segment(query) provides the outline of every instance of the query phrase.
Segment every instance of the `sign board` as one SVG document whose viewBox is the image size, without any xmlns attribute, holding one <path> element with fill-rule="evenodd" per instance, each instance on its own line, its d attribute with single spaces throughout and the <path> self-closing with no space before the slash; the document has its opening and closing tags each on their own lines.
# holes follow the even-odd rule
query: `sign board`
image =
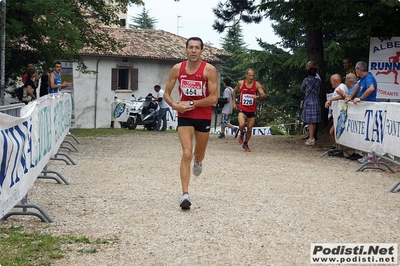
<svg viewBox="0 0 400 266">
<path fill-rule="evenodd" d="M 394 37 L 389 40 L 382 41 L 376 37 L 372 37 L 370 40 L 369 67 L 369 71 L 373 74 L 376 79 L 378 84 L 377 99 L 388 100 L 400 100 L 400 80 L 399 76 L 400 66 L 400 37 Z"/>
<path fill-rule="evenodd" d="M 367 152 L 373 152 L 379 155 L 383 155 L 388 154 L 400 157 L 400 104 L 391 102 L 369 102 L 365 101 L 355 104 L 351 102 L 346 104 L 341 99 L 334 108 L 334 114 L 339 114 L 334 118 L 335 134 L 336 142 L 347 147 Z"/>
</svg>

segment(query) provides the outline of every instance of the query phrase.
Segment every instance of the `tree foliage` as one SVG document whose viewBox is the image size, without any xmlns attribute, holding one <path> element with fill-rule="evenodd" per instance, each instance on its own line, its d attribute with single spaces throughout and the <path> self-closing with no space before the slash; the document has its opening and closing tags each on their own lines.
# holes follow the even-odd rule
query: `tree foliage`
<svg viewBox="0 0 400 266">
<path fill-rule="evenodd" d="M 129 25 L 130 28 L 151 29 L 155 29 L 155 26 L 157 22 L 157 19 L 154 18 L 149 15 L 149 10 L 147 10 L 144 6 L 143 9 L 141 13 L 137 16 L 133 16 L 131 17 L 134 23 Z"/>
<path fill-rule="evenodd" d="M 113 50 L 117 49 L 121 46 L 105 34 L 98 30 L 101 25 L 108 26 L 115 26 L 120 24 L 118 13 L 126 11 L 129 3 L 140 4 L 144 3 L 140 0 L 117 0 L 111 1 L 89 0 L 75 1 L 67 0 L 63 1 L 47 0 L 32 0 L 28 1 L 20 0 L 7 1 L 6 20 L 6 77 L 18 75 L 28 62 L 39 63 L 43 69 L 47 69 L 51 68 L 55 59 L 70 59 L 79 60 L 79 52 L 83 47 L 88 46 L 100 50 Z"/>
<path fill-rule="evenodd" d="M 236 24 L 233 28 L 228 29 L 226 36 L 222 38 L 222 48 L 226 51 L 230 52 L 232 55 L 231 57 L 223 58 L 224 62 L 221 68 L 221 74 L 222 78 L 227 77 L 231 78 L 234 83 L 238 83 L 238 80 L 243 79 L 245 69 L 242 65 L 243 58 L 246 54 L 248 50 L 244 41 L 242 31 L 240 24 Z"/>
<path fill-rule="evenodd" d="M 262 77 L 263 85 L 268 88 L 270 104 L 277 110 L 284 110 L 286 117 L 295 117 L 294 113 L 298 111 L 298 105 L 303 96 L 298 90 L 305 75 L 305 66 L 307 61 L 315 61 L 322 79 L 322 89 L 320 94 L 321 108 L 325 112 L 323 105 L 326 93 L 330 91 L 329 76 L 335 73 L 343 74 L 342 59 L 347 56 L 354 62 L 362 60 L 367 61 L 369 52 L 369 37 L 378 37 L 385 39 L 400 35 L 400 2 L 396 0 L 342 0 L 338 1 L 322 0 L 317 1 L 307 0 L 263 0 L 258 2 L 251 0 L 228 0 L 223 3 L 219 2 L 213 11 L 217 19 L 212 27 L 219 32 L 233 28 L 238 22 L 257 23 L 264 18 L 268 18 L 274 21 L 273 28 L 275 33 L 282 38 L 280 45 L 284 51 L 259 39 L 259 43 L 263 51 L 254 51 L 250 53 L 251 58 L 250 62 L 255 66 L 257 75 Z"/>
</svg>

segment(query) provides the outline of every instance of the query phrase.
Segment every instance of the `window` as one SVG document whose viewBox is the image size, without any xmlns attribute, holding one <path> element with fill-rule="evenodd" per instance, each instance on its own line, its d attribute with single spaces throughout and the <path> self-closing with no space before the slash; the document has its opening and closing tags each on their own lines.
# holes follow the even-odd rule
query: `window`
<svg viewBox="0 0 400 266">
<path fill-rule="evenodd" d="M 120 19 L 120 25 L 121 27 L 125 27 L 126 25 L 126 19 Z"/>
<path fill-rule="evenodd" d="M 113 68 L 112 71 L 112 90 L 138 90 L 138 69 L 131 69 L 117 68 Z"/>
</svg>

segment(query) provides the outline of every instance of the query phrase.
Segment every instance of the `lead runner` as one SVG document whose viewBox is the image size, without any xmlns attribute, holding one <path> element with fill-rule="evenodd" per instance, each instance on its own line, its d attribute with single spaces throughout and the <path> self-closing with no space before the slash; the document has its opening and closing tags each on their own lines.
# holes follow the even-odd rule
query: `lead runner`
<svg viewBox="0 0 400 266">
<path fill-rule="evenodd" d="M 218 100 L 218 95 L 217 72 L 215 67 L 201 59 L 204 48 L 203 41 L 197 37 L 190 37 L 186 43 L 186 53 L 188 59 L 173 66 L 170 72 L 164 95 L 164 99 L 172 108 L 178 112 L 178 134 L 182 148 L 182 156 L 180 166 L 180 174 L 182 189 L 182 199 L 180 205 L 183 211 L 190 209 L 191 203 L 188 189 L 190 178 L 190 165 L 193 158 L 193 174 L 198 177 L 202 171 L 202 162 L 204 158 L 210 132 L 212 115 L 212 106 L 216 104 Z M 179 83 L 179 93 L 180 101 L 176 103 L 173 100 L 171 94 L 175 86 L 177 79 Z M 195 146 L 193 152 L 193 136 L 195 140 Z"/>
</svg>

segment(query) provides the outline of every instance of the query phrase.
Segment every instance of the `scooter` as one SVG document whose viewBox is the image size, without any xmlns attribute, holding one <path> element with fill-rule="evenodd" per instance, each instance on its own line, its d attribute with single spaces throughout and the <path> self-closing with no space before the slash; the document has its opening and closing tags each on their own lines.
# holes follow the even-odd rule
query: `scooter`
<svg viewBox="0 0 400 266">
<path fill-rule="evenodd" d="M 126 125 L 130 130 L 136 129 L 137 125 L 144 125 L 144 128 L 151 130 L 155 130 L 157 124 L 158 118 L 158 103 L 155 101 L 153 101 L 153 96 L 151 92 L 145 97 L 139 97 L 137 100 L 131 101 L 132 105 L 128 111 L 129 112 L 129 116 L 127 120 Z M 133 93 L 132 95 L 135 99 Z"/>
</svg>

